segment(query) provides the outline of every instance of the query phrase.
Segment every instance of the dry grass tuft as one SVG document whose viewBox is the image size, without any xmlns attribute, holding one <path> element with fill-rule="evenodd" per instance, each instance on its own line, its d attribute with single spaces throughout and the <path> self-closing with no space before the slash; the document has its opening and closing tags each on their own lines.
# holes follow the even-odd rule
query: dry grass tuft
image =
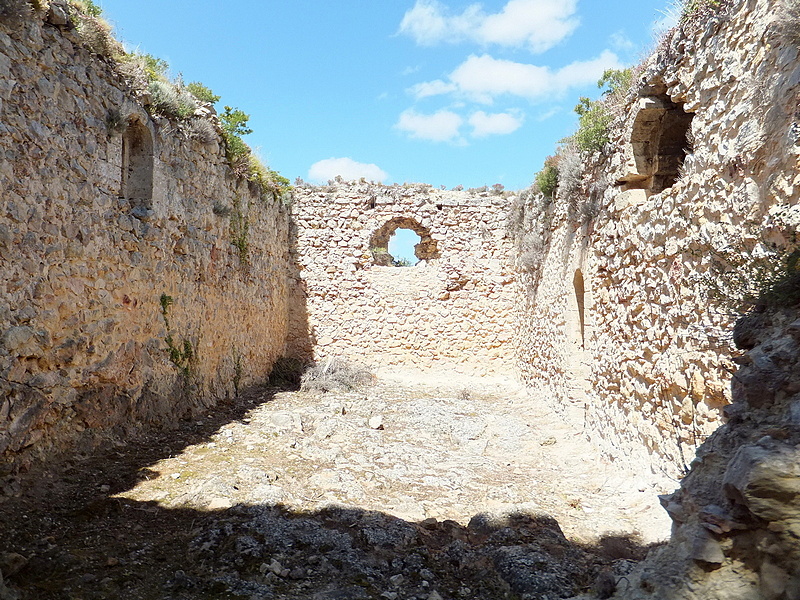
<svg viewBox="0 0 800 600">
<path fill-rule="evenodd" d="M 374 375 L 365 368 L 353 365 L 341 359 L 331 358 L 322 363 L 315 365 L 307 370 L 301 377 L 301 391 L 325 392 L 334 391 L 351 391 L 370 384 L 374 382 Z"/>
<path fill-rule="evenodd" d="M 287 387 L 296 388 L 300 385 L 303 372 L 306 367 L 306 363 L 299 359 L 294 358 L 282 357 L 275 362 L 269 376 L 269 384 L 278 387 Z M 232 211 L 230 208 L 218 203 L 214 207 L 214 213 L 220 216 L 229 216 Z"/>
<path fill-rule="evenodd" d="M 208 145 L 212 144 L 220 139 L 219 135 L 213 124 L 208 119 L 197 118 L 189 121 L 187 127 L 187 132 L 190 138 L 194 139 L 203 144 Z"/>
<path fill-rule="evenodd" d="M 87 48 L 97 54 L 106 57 L 110 59 L 115 58 L 123 54 L 124 50 L 121 44 L 113 37 L 112 28 L 108 22 L 101 18 L 79 13 L 73 17 L 77 23 L 76 28 L 81 39 Z"/>
</svg>

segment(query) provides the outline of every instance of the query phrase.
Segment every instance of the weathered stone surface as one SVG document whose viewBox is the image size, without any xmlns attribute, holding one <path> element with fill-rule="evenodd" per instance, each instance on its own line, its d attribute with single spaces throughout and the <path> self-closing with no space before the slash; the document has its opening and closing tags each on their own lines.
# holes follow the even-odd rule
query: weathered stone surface
<svg viewBox="0 0 800 600">
<path fill-rule="evenodd" d="M 718 599 L 787 600 L 797 597 L 800 567 L 800 429 L 794 421 L 792 407 L 796 400 L 791 391 L 800 383 L 800 352 L 796 345 L 786 343 L 788 331 L 794 328 L 797 310 L 766 312 L 760 344 L 753 348 L 734 377 L 744 389 L 735 399 L 735 417 L 711 436 L 698 451 L 698 458 L 678 491 L 662 499 L 674 521 L 672 539 L 663 550 L 646 561 L 630 576 L 631 586 L 616 596 L 627 600 L 666 597 L 684 600 Z M 748 400 L 747 386 L 761 389 L 758 378 L 766 360 L 780 374 L 771 402 L 754 406 Z"/>
<path fill-rule="evenodd" d="M 284 352 L 288 315 L 288 212 L 279 202 L 259 196 L 251 186 L 231 175 L 222 150 L 191 140 L 172 123 L 148 116 L 110 65 L 87 50 L 67 24 L 63 2 L 51 2 L 49 12 L 32 18 L 21 29 L 0 22 L 0 157 L 0 281 L 4 282 L 0 293 L 0 449 L 7 451 L 2 464 L 23 467 L 33 458 L 67 446 L 80 437 L 88 439 L 135 427 L 138 422 L 161 424 L 234 394 L 233 380 L 239 368 L 241 386 L 265 379 L 275 359 Z M 122 137 L 105 126 L 112 107 L 152 138 L 152 195 L 134 200 L 124 197 Z M 232 207 L 237 197 L 243 217 L 250 222 L 246 266 L 233 243 L 230 218 L 214 214 L 215 202 Z M 181 353 L 191 346 L 193 357 L 170 362 L 167 335 Z M 165 325 L 160 299 L 163 294 L 172 298 Z"/>
<path fill-rule="evenodd" d="M 610 133 L 611 139 L 603 154 L 579 156 L 584 167 L 562 175 L 555 201 L 542 208 L 530 199 L 526 209 L 536 215 L 521 234 L 519 282 L 523 290 L 516 319 L 519 366 L 526 381 L 544 397 L 553 398 L 564 413 L 581 423 L 618 464 L 649 465 L 655 471 L 690 461 L 696 447 L 721 423 L 720 409 L 730 401 L 730 335 L 736 310 L 717 307 L 711 300 L 737 297 L 736 285 L 758 287 L 757 270 L 748 271 L 750 257 L 768 255 L 770 245 L 790 246 L 799 222 L 800 182 L 797 177 L 797 145 L 787 133 L 795 128 L 798 85 L 796 47 L 779 34 L 778 3 L 756 0 L 727 3 L 718 15 L 706 14 L 675 29 L 640 71 Z M 734 396 L 742 387 L 751 408 L 773 403 L 782 384 L 780 368 L 763 364 L 760 372 L 741 373 L 734 383 Z M 744 350 L 759 345 L 765 328 L 762 317 L 754 314 L 736 328 L 733 340 Z M 662 127 L 670 113 L 676 113 L 683 128 L 689 118 L 686 143 L 668 151 L 652 151 L 681 128 Z M 733 256 L 729 280 L 715 275 L 719 260 Z M 668 166 L 675 180 L 660 180 L 659 169 Z"/>
<path fill-rule="evenodd" d="M 513 316 L 517 293 L 512 262 L 512 246 L 507 236 L 507 208 L 513 197 L 488 191 L 444 191 L 422 184 L 387 186 L 364 182 L 333 182 L 328 186 L 299 186 L 295 191 L 292 214 L 296 231 L 295 249 L 300 270 L 298 294 L 303 294 L 307 303 L 307 322 L 298 322 L 294 337 L 308 340 L 310 331 L 315 341 L 314 355 L 320 357 L 340 355 L 356 359 L 378 370 L 404 368 L 449 370 L 472 374 L 512 374 L 514 361 Z M 421 238 L 416 247 L 417 265 L 406 267 L 392 267 L 387 248 L 389 237 L 397 227 L 415 231 Z"/>
</svg>

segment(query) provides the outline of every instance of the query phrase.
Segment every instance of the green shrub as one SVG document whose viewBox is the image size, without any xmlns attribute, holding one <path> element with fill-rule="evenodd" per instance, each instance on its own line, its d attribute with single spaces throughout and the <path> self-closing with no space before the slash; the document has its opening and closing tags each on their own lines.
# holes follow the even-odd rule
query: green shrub
<svg viewBox="0 0 800 600">
<path fill-rule="evenodd" d="M 142 67 L 149 81 L 166 81 L 169 68 L 169 64 L 164 60 L 147 53 L 133 53 L 132 56 L 140 61 Z"/>
<path fill-rule="evenodd" d="M 100 17 L 102 13 L 102 8 L 97 5 L 93 0 L 70 0 L 70 4 L 82 14 L 92 17 Z"/>
<path fill-rule="evenodd" d="M 245 177 L 250 181 L 257 184 L 264 193 L 272 195 L 274 199 L 282 198 L 292 188 L 288 179 L 282 176 L 277 172 L 267 167 L 257 155 L 251 152 L 248 147 L 249 154 L 247 156 L 247 170 Z"/>
<path fill-rule="evenodd" d="M 631 86 L 633 81 L 633 72 L 631 68 L 622 70 L 614 69 L 606 69 L 597 83 L 599 88 L 607 87 L 607 91 L 604 91 L 604 95 L 623 94 L 627 93 Z"/>
<path fill-rule="evenodd" d="M 225 105 L 224 112 L 219 116 L 226 145 L 226 157 L 234 171 L 240 175 L 247 175 L 250 164 L 249 157 L 251 153 L 249 146 L 242 140 L 241 136 L 252 133 L 252 129 L 248 127 L 249 116 L 241 110 Z"/>
<path fill-rule="evenodd" d="M 543 168 L 535 175 L 535 183 L 539 190 L 545 197 L 554 198 L 558 184 L 559 173 L 556 164 L 556 159 L 553 157 L 548 157 L 545 161 Z"/>
<path fill-rule="evenodd" d="M 248 127 L 248 122 L 251 117 L 239 109 L 233 108 L 225 105 L 223 114 L 220 115 L 220 120 L 224 131 L 230 135 L 241 136 L 252 133 L 252 129 Z"/>
<path fill-rule="evenodd" d="M 220 99 L 219 95 L 214 94 L 212 90 L 200 82 L 191 82 L 185 87 L 194 97 L 203 102 L 211 104 L 215 104 Z"/>
<path fill-rule="evenodd" d="M 150 81 L 148 88 L 152 97 L 152 106 L 155 111 L 163 116 L 185 119 L 193 115 L 197 107 L 195 99 L 186 89 L 167 81 L 159 80 Z"/>
<path fill-rule="evenodd" d="M 581 151 L 594 152 L 601 152 L 609 141 L 609 125 L 613 119 L 612 115 L 601 101 L 594 101 L 582 96 L 579 103 L 574 110 L 579 116 L 579 124 L 577 132 L 571 138 Z"/>
</svg>

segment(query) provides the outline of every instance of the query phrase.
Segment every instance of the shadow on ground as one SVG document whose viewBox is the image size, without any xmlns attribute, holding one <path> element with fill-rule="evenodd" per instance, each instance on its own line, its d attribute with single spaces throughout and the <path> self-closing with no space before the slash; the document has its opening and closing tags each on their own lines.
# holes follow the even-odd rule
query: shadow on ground
<svg viewBox="0 0 800 600">
<path fill-rule="evenodd" d="M 350 507 L 331 506 L 314 512 L 291 511 L 280 505 L 240 505 L 217 511 L 166 508 L 154 503 L 112 497 L 135 486 L 141 479 L 159 476 L 150 467 L 163 458 L 182 452 L 187 446 L 205 442 L 225 424 L 243 419 L 252 408 L 271 400 L 279 389 L 252 389 L 235 402 L 212 410 L 201 418 L 181 423 L 173 431 L 149 433 L 121 447 L 108 447 L 78 459 L 67 460 L 27 474 L 15 495 L 2 499 L 0 518 L 0 538 L 5 540 L 0 565 L 6 584 L 0 583 L 0 599 L 135 599 L 276 598 L 326 600 L 349 599 L 436 599 L 563 598 L 596 588 L 597 597 L 609 597 L 615 581 L 648 551 L 629 537 L 605 538 L 592 548 L 567 541 L 556 521 L 547 515 L 518 514 L 502 516 L 476 515 L 466 527 L 453 521 L 408 522 L 387 514 Z"/>
</svg>

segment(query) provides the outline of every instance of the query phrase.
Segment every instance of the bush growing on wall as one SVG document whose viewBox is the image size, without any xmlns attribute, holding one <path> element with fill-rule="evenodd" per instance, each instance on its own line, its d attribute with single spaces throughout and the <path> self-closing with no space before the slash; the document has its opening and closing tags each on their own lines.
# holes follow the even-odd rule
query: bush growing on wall
<svg viewBox="0 0 800 600">
<path fill-rule="evenodd" d="M 190 82 L 186 87 L 189 92 L 196 98 L 202 102 L 213 104 L 220 100 L 220 96 L 213 93 L 212 90 L 200 82 Z"/>
<path fill-rule="evenodd" d="M 586 97 L 581 97 L 574 110 L 579 116 L 579 124 L 578 129 L 574 135 L 563 141 L 574 143 L 580 151 L 591 152 L 602 152 L 605 146 L 609 141 L 609 127 L 614 118 L 616 108 L 624 104 L 625 97 L 633 82 L 633 69 L 627 69 L 623 70 L 607 69 L 597 82 L 598 88 L 606 88 L 599 100 L 593 101 Z"/>
<path fill-rule="evenodd" d="M 776 211 L 760 228 L 757 235 L 748 235 L 741 243 L 723 248 L 706 248 L 697 252 L 699 258 L 707 263 L 707 270 L 695 277 L 712 305 L 723 314 L 742 315 L 754 308 L 781 308 L 797 306 L 800 302 L 800 239 L 796 231 L 800 223 L 800 208 L 790 207 Z"/>
<path fill-rule="evenodd" d="M 557 165 L 557 157 L 550 156 L 546 159 L 542 170 L 537 173 L 535 177 L 535 184 L 539 191 L 547 198 L 554 199 L 559 180 L 559 171 Z"/>
<path fill-rule="evenodd" d="M 609 141 L 609 126 L 613 118 L 601 101 L 593 101 L 586 97 L 581 97 L 574 110 L 579 116 L 579 127 L 572 139 L 581 151 L 592 152 L 601 152 Z"/>
<path fill-rule="evenodd" d="M 197 108 L 197 104 L 193 95 L 180 86 L 167 81 L 155 80 L 150 83 L 148 88 L 152 97 L 152 106 L 155 111 L 163 116 L 181 119 L 186 119 L 192 116 Z"/>
</svg>

